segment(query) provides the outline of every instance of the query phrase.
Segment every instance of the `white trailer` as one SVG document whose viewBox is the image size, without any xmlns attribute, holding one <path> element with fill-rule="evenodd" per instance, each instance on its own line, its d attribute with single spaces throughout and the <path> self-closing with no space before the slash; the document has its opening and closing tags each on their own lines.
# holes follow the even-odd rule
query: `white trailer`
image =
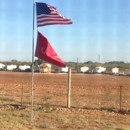
<svg viewBox="0 0 130 130">
<path fill-rule="evenodd" d="M 81 72 L 83 72 L 83 73 L 88 71 L 89 69 L 89 67 L 83 66 L 85 67 L 81 67 Z"/>
<path fill-rule="evenodd" d="M 68 67 L 62 67 L 61 70 L 63 72 L 68 72 Z"/>
<path fill-rule="evenodd" d="M 106 68 L 99 66 L 98 68 L 97 66 L 94 70 L 94 73 L 102 73 L 106 71 Z"/>
<path fill-rule="evenodd" d="M 116 74 L 119 73 L 119 68 L 115 67 L 116 68 L 112 68 L 112 74 Z"/>
<path fill-rule="evenodd" d="M 4 64 L 0 63 L 0 69 L 2 69 L 6 66 Z"/>
<path fill-rule="evenodd" d="M 21 65 L 20 64 L 19 69 L 23 71 L 26 69 L 30 69 L 30 66 L 25 65 Z"/>
<path fill-rule="evenodd" d="M 12 71 L 12 70 L 17 68 L 17 65 L 7 65 L 7 70 Z"/>
</svg>

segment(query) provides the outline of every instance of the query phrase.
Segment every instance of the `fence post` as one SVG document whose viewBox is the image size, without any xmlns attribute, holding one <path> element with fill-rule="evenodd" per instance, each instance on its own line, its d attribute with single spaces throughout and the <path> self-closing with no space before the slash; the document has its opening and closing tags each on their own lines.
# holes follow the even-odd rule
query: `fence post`
<svg viewBox="0 0 130 130">
<path fill-rule="evenodd" d="M 120 111 L 122 107 L 122 85 L 120 85 Z"/>
<path fill-rule="evenodd" d="M 71 69 L 69 67 L 68 76 L 68 90 L 67 103 L 67 107 L 70 108 L 70 101 L 71 89 Z"/>
<path fill-rule="evenodd" d="M 22 106 L 23 96 L 23 81 L 22 83 L 21 94 L 21 104 Z"/>
</svg>

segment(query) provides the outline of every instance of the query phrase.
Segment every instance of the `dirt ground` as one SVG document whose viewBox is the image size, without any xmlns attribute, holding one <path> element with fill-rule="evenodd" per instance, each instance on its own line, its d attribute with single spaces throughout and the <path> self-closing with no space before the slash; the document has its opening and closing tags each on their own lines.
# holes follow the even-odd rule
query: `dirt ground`
<svg viewBox="0 0 130 130">
<path fill-rule="evenodd" d="M 118 109 L 121 107 L 125 109 L 130 109 L 130 99 L 129 101 L 130 96 L 129 91 L 130 93 L 130 78 L 126 76 L 115 76 L 111 75 L 93 74 L 82 74 L 72 73 L 71 78 L 71 106 L 74 107 L 89 107 L 93 108 L 108 107 L 114 107 Z M 34 102 L 38 104 L 48 103 L 52 104 L 56 106 L 61 106 L 66 107 L 67 103 L 68 78 L 68 74 L 66 73 L 34 73 Z M 22 98 L 22 102 L 29 103 L 30 101 L 32 82 L 32 73 L 16 72 L 5 72 L 1 71 L 0 74 L 0 92 L 1 96 L 6 97 L 12 97 L 16 102 L 17 103 L 21 102 L 21 98 Z"/>
<path fill-rule="evenodd" d="M 87 115 L 93 115 L 94 112 L 95 114 L 95 110 L 99 112 L 97 113 L 102 116 L 102 114 L 107 115 L 104 113 L 111 112 L 118 113 L 120 109 L 125 113 L 122 114 L 128 117 L 126 117 L 127 121 L 124 120 L 124 122 L 130 123 L 129 121 L 130 117 L 129 115 L 130 111 L 130 78 L 127 76 L 118 76 L 102 74 L 83 74 L 72 73 L 71 78 L 71 96 L 70 100 L 71 108 L 73 112 L 74 116 L 75 111 L 78 111 L 82 116 L 82 113 L 87 113 Z M 68 74 L 66 73 L 35 73 L 34 76 L 34 91 L 33 89 L 34 97 L 34 105 L 36 105 L 40 107 L 45 106 L 43 107 L 48 107 L 52 109 L 58 110 L 59 112 L 68 114 L 72 111 L 69 111 L 71 109 L 67 109 L 67 101 L 68 79 Z M 1 106 L 5 104 L 21 104 L 27 106 L 31 105 L 32 77 L 32 73 L 28 72 L 8 72 L 0 71 L 0 102 Z M 124 125 L 123 126 L 122 130 L 125 130 Z M 50 126 L 49 129 L 51 129 Z"/>
</svg>

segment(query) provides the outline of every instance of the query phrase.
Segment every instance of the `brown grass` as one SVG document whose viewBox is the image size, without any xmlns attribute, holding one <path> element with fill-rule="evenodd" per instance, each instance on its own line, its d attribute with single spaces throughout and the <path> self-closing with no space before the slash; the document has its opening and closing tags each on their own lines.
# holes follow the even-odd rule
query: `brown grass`
<svg viewBox="0 0 130 130">
<path fill-rule="evenodd" d="M 30 108 L 31 82 L 31 73 L 4 72 L 0 72 L 0 129 L 3 130 L 9 130 L 7 129 L 16 130 L 22 129 L 27 130 L 31 129 L 38 130 L 44 130 L 42 129 L 51 130 L 60 130 L 64 129 L 71 130 L 117 130 L 129 130 L 130 117 L 129 113 L 130 107 L 130 86 L 130 79 L 125 76 L 99 75 L 77 74 L 72 74 L 71 95 L 71 109 L 66 108 L 67 104 L 67 100 L 68 74 L 35 74 L 34 81 L 34 88 L 35 86 L 34 95 L 34 125 L 32 128 L 30 125 Z M 121 95 L 121 105 L 120 102 L 120 86 L 122 86 Z M 120 108 L 120 104 L 122 109 L 122 114 L 118 112 Z"/>
</svg>

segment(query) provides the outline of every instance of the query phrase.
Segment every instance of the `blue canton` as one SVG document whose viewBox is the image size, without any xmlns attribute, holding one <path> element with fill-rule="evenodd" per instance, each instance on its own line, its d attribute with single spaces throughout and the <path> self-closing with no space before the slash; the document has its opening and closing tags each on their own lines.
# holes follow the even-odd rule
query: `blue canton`
<svg viewBox="0 0 130 130">
<path fill-rule="evenodd" d="M 48 6 L 46 5 L 48 4 L 42 3 L 36 3 L 36 8 L 37 6 L 36 10 L 37 8 L 37 15 L 46 14 L 50 14 L 51 12 Z"/>
</svg>

